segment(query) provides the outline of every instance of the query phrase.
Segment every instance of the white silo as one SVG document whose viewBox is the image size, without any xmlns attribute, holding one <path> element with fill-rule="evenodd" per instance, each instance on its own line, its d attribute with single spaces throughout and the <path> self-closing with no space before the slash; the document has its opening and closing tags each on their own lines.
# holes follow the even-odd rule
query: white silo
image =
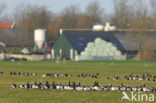
<svg viewBox="0 0 156 103">
<path fill-rule="evenodd" d="M 37 47 L 37 49 L 41 49 L 44 44 L 46 44 L 46 29 L 36 29 L 34 32 L 34 37 L 35 47 Z"/>
</svg>

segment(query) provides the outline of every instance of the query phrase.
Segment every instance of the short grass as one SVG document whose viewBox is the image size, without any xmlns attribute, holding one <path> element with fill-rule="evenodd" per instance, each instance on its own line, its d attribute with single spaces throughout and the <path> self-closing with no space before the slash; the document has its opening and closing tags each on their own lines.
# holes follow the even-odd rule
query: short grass
<svg viewBox="0 0 156 103">
<path fill-rule="evenodd" d="M 36 81 L 42 81 L 44 82 L 48 80 L 49 82 L 55 81 L 56 83 L 60 83 L 67 84 L 69 80 L 71 81 L 75 81 L 75 82 L 79 81 L 84 85 L 93 85 L 94 80 L 98 81 L 100 85 L 109 85 L 107 84 L 119 85 L 120 87 L 121 83 L 123 83 L 127 86 L 139 86 L 145 83 L 148 85 L 146 86 L 151 86 L 156 87 L 156 84 L 153 82 L 141 81 L 126 81 L 124 78 L 125 75 L 129 75 L 131 73 L 136 74 L 141 76 L 143 72 L 144 73 L 149 73 L 153 75 L 156 75 L 156 63 L 154 62 L 136 61 L 93 61 L 73 62 L 63 63 L 57 64 L 53 61 L 44 61 L 40 62 L 0 62 L 0 72 L 4 72 L 4 75 L 0 76 L 0 103 L 119 103 L 121 102 L 122 92 L 117 92 L 97 91 L 81 92 L 73 91 L 51 90 L 36 90 L 16 89 L 12 89 L 10 88 L 10 84 L 14 83 L 19 84 L 26 83 L 28 82 L 33 83 Z M 42 78 L 41 75 L 48 72 L 53 73 L 70 73 L 74 75 L 70 78 L 56 77 L 55 78 L 51 77 Z M 8 74 L 12 71 L 13 72 L 37 72 L 39 75 L 34 77 L 30 76 L 29 77 L 23 76 L 11 76 Z M 77 78 L 77 74 L 81 74 L 79 73 L 88 73 L 93 74 L 100 73 L 100 77 L 97 79 L 87 78 L 89 79 L 81 78 Z M 116 76 L 120 76 L 122 80 L 115 80 L 117 81 L 110 80 L 106 80 L 107 76 L 111 77 Z M 123 103 L 127 103 L 126 99 Z M 154 93 L 155 95 L 156 97 L 156 93 Z"/>
</svg>

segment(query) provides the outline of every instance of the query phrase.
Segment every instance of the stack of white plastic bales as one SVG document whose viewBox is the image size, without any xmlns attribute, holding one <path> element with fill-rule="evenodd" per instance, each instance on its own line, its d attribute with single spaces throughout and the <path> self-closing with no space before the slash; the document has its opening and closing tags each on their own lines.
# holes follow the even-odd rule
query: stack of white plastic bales
<svg viewBox="0 0 156 103">
<path fill-rule="evenodd" d="M 89 42 L 87 45 L 87 46 L 84 51 L 81 52 L 80 55 L 76 56 L 75 59 L 78 60 L 126 60 L 126 55 L 122 55 L 121 51 L 120 51 L 111 43 L 101 39 L 102 38 L 98 38 L 93 42 Z"/>
</svg>

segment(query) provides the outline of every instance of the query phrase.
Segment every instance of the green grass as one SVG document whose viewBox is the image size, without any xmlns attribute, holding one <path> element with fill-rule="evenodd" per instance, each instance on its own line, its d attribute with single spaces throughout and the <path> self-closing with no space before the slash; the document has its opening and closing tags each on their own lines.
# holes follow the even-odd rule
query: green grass
<svg viewBox="0 0 156 103">
<path fill-rule="evenodd" d="M 145 83 L 148 85 L 146 86 L 152 86 L 156 87 L 156 84 L 151 81 L 150 82 L 144 81 L 125 81 L 124 78 L 125 75 L 129 75 L 131 73 L 137 74 L 141 76 L 143 72 L 144 73 L 149 73 L 153 75 L 156 75 L 156 63 L 154 62 L 136 61 L 90 61 L 74 62 L 70 62 L 63 64 L 64 63 L 57 64 L 53 61 L 43 61 L 39 62 L 0 62 L 0 72 L 4 72 L 4 75 L 0 76 L 0 103 L 120 103 L 121 101 L 122 93 L 120 92 L 95 91 L 84 92 L 84 91 L 80 92 L 74 91 L 49 90 L 36 90 L 16 89 L 12 89 L 10 88 L 10 84 L 14 83 L 19 84 L 26 83 L 29 81 L 30 83 L 34 83 L 36 81 L 42 81 L 44 82 L 48 80 L 49 81 L 55 81 L 56 83 L 60 83 L 67 84 L 69 80 L 74 81 L 81 81 L 81 84 L 86 85 L 93 85 L 93 81 L 96 80 L 101 84 L 99 85 L 106 85 L 110 84 L 117 85 L 121 85 L 121 83 L 123 83 L 127 86 L 139 86 Z M 56 78 L 50 77 L 42 78 L 41 75 L 48 72 L 53 73 L 69 73 L 73 74 L 73 77 L 69 78 L 62 78 L 60 77 Z M 35 72 L 39 73 L 38 76 L 33 77 L 17 76 L 11 76 L 8 74 L 12 71 L 19 72 Z M 77 78 L 77 74 L 79 74 L 80 73 L 89 73 L 93 74 L 100 73 L 100 77 L 97 79 L 87 78 L 89 79 L 81 78 Z M 120 76 L 122 80 L 115 80 L 117 81 L 110 80 L 106 80 L 107 75 L 111 77 L 116 76 Z M 126 99 L 123 103 L 127 103 Z M 156 93 L 154 93 L 155 95 L 156 97 Z"/>
</svg>

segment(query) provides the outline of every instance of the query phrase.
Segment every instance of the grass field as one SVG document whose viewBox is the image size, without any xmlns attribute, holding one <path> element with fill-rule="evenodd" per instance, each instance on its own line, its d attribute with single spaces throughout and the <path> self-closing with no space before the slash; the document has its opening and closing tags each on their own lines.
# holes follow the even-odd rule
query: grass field
<svg viewBox="0 0 156 103">
<path fill-rule="evenodd" d="M 127 86 L 139 86 L 145 83 L 148 85 L 146 86 L 152 86 L 156 87 L 156 83 L 155 83 L 151 81 L 126 81 L 124 78 L 125 75 L 130 75 L 128 74 L 133 73 L 141 76 L 143 72 L 144 73 L 149 73 L 153 75 L 156 75 L 156 62 L 133 61 L 95 61 L 89 62 L 91 61 L 79 62 L 72 62 L 56 64 L 55 62 L 49 61 L 46 61 L 42 62 L 0 62 L 0 72 L 5 72 L 3 73 L 5 74 L 0 76 L 0 103 L 119 103 L 121 102 L 122 92 L 118 92 L 96 91 L 91 91 L 87 92 L 83 91 L 79 92 L 77 91 L 73 91 L 51 90 L 42 90 L 38 89 L 36 90 L 18 89 L 20 88 L 15 89 L 11 89 L 10 86 L 12 83 L 21 84 L 25 84 L 28 82 L 33 83 L 36 81 L 43 81 L 43 82 L 47 81 L 47 80 L 51 82 L 54 81 L 58 83 L 68 84 L 68 81 L 75 81 L 75 82 L 79 81 L 84 85 L 93 85 L 94 80 L 98 81 L 100 85 L 107 85 L 111 84 L 120 86 L 122 82 L 123 83 Z M 53 73 L 71 73 L 73 76 L 69 78 L 59 77 L 48 77 L 42 78 L 41 75 L 48 72 Z M 11 72 L 37 72 L 38 74 L 39 75 L 33 77 L 31 76 L 25 77 L 27 76 L 12 76 L 8 74 Z M 90 78 L 78 78 L 77 75 L 81 73 L 89 73 L 93 74 L 100 73 L 100 77 L 96 79 Z M 111 77 L 115 76 L 119 76 L 122 78 L 119 80 L 106 80 L 107 76 Z M 127 103 L 126 99 L 123 103 Z M 156 97 L 156 93 L 154 93 L 155 95 Z"/>
</svg>

